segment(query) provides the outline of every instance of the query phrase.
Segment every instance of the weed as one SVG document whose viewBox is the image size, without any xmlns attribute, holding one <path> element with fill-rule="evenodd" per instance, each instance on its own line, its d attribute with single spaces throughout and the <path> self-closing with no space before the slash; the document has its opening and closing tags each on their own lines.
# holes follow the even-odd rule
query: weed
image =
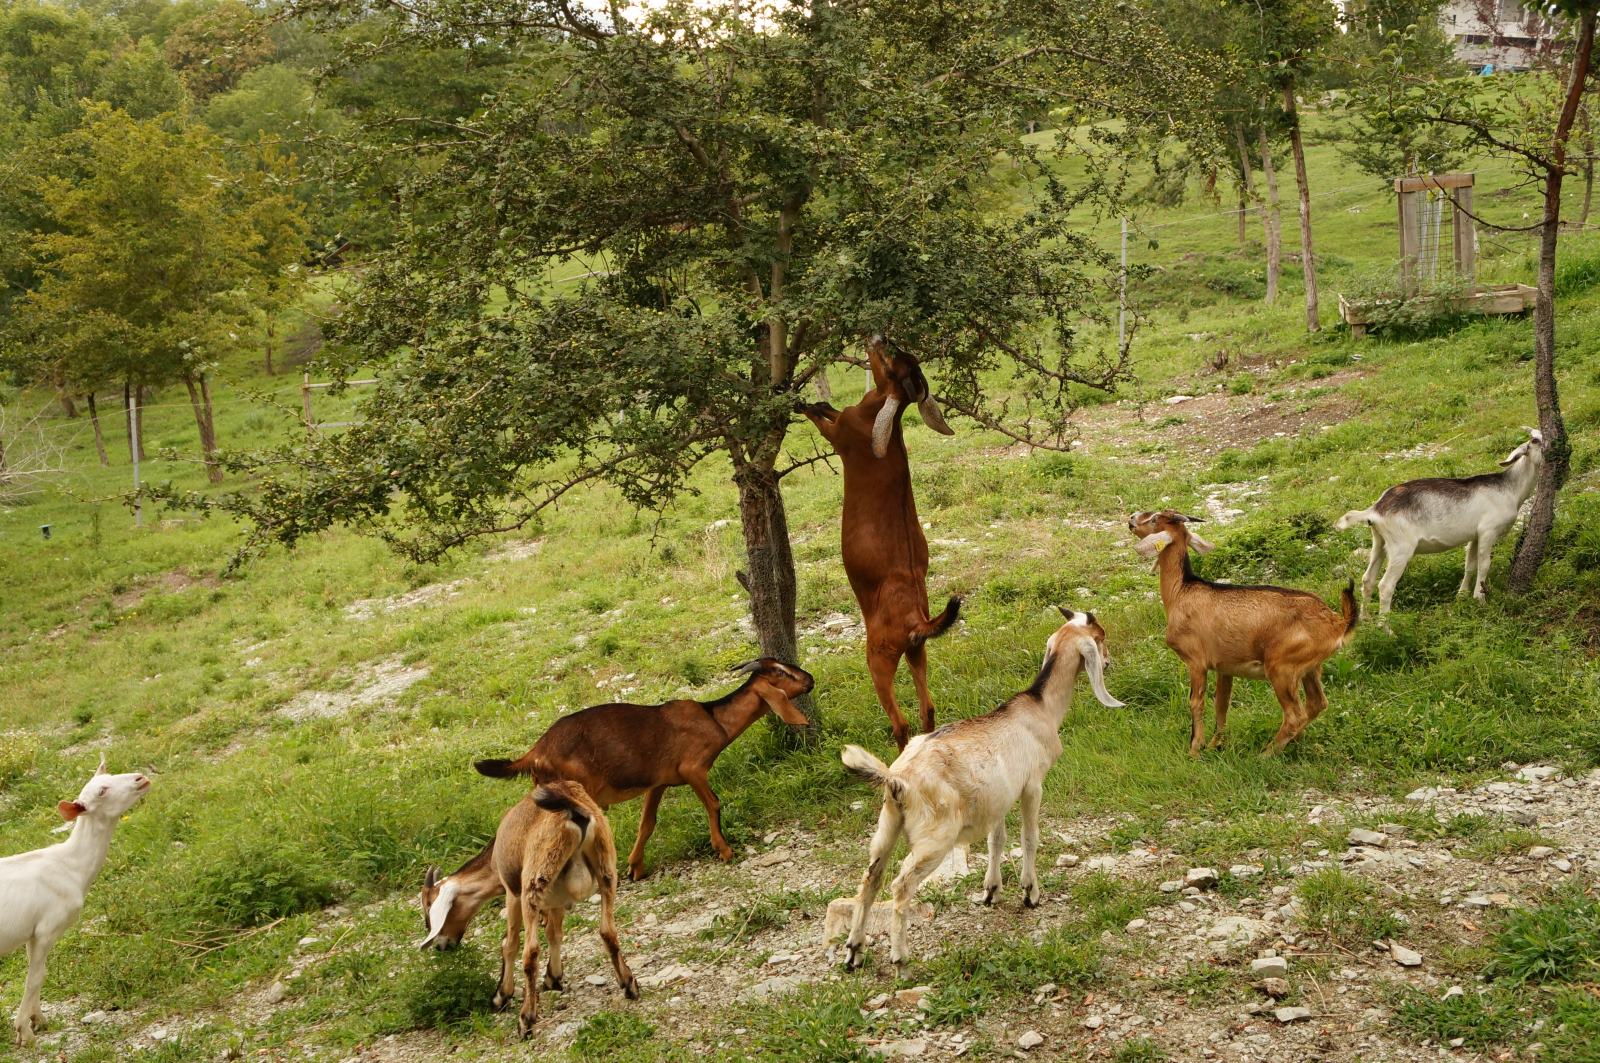
<svg viewBox="0 0 1600 1063">
<path fill-rule="evenodd" d="M 1590 981 L 1600 974 L 1600 901 L 1576 887 L 1567 887 L 1546 904 L 1510 912 L 1495 939 L 1489 972 L 1493 977 L 1511 984 Z"/>
<path fill-rule="evenodd" d="M 1303 909 L 1303 921 L 1307 928 L 1349 948 L 1365 948 L 1371 941 L 1398 935 L 1405 927 L 1394 913 L 1393 905 L 1381 899 L 1374 884 L 1335 868 L 1324 868 L 1302 879 L 1295 890 Z"/>
</svg>

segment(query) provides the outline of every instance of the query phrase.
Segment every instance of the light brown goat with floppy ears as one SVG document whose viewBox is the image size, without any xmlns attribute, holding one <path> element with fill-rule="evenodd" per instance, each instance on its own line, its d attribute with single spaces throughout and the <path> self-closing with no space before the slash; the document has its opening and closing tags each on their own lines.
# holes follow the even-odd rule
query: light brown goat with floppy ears
<svg viewBox="0 0 1600 1063">
<path fill-rule="evenodd" d="M 1272 686 L 1283 710 L 1281 727 L 1262 755 L 1277 754 L 1327 707 L 1321 679 L 1321 665 L 1351 637 L 1360 613 L 1350 583 L 1341 593 L 1342 615 L 1308 592 L 1272 586 L 1240 586 L 1210 582 L 1193 574 L 1187 550 L 1209 553 L 1214 547 L 1187 527 L 1199 519 L 1168 510 L 1133 514 L 1127 522 L 1142 556 L 1154 558 L 1167 619 L 1166 642 L 1189 669 L 1192 756 L 1199 756 L 1204 739 L 1203 713 L 1208 672 L 1216 672 L 1214 747 L 1222 746 L 1233 678 L 1266 679 Z"/>
<path fill-rule="evenodd" d="M 910 732 L 893 690 L 900 659 L 905 658 L 917 691 L 922 732 L 933 731 L 936 713 L 927 680 L 926 641 L 945 633 L 957 620 L 961 600 L 953 596 L 940 616 L 930 616 L 925 579 L 929 560 L 928 547 L 915 506 L 901 420 L 906 407 L 916 403 L 925 423 L 936 431 L 952 435 L 916 359 L 906 352 L 891 353 L 884 337 L 874 335 L 865 347 L 875 386 L 855 405 L 840 412 L 824 402 L 800 408 L 834 449 L 845 467 L 841 528 L 842 561 L 866 627 L 868 667 L 878 699 L 889 718 L 897 746 L 905 748 Z"/>
<path fill-rule="evenodd" d="M 469 922 L 484 903 L 503 892 L 507 895 L 505 936 L 502 945 L 500 974 L 492 1005 L 500 1011 L 514 999 L 518 955 L 527 984 L 518 1022 L 520 1036 L 528 1037 L 538 1017 L 538 926 L 544 926 L 549 952 L 543 988 L 562 989 L 563 968 L 560 954 L 566 909 L 599 891 L 601 907 L 599 933 L 609 954 L 618 981 L 628 999 L 639 999 L 638 984 L 621 954 L 614 918 L 617 872 L 613 837 L 605 815 L 580 784 L 564 781 L 541 785 L 504 814 L 492 843 L 455 873 L 440 879 L 435 868 L 427 872 L 421 896 L 427 934 L 418 947 L 446 950 L 458 945 Z M 525 926 L 526 945 L 520 941 Z"/>
</svg>

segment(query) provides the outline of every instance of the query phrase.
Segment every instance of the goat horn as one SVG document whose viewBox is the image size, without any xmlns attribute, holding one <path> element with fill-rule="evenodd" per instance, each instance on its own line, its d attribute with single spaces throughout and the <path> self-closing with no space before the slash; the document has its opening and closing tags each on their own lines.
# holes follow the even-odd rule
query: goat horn
<svg viewBox="0 0 1600 1063">
<path fill-rule="evenodd" d="M 760 670 L 762 666 L 763 658 L 756 658 L 743 663 L 735 667 L 733 670 L 736 674 L 753 674 Z"/>
<path fill-rule="evenodd" d="M 1188 515 L 1183 515 L 1179 514 L 1179 519 L 1184 522 L 1189 523 L 1202 523 L 1206 522 L 1206 518 L 1197 517 Z"/>
<path fill-rule="evenodd" d="M 427 869 L 425 874 L 424 885 L 425 888 L 430 888 L 436 885 L 438 880 L 438 867 L 430 865 Z"/>
<path fill-rule="evenodd" d="M 99 758 L 99 762 L 95 774 L 97 775 L 106 774 L 106 754 L 102 752 Z"/>
<path fill-rule="evenodd" d="M 925 423 L 935 431 L 945 435 L 953 435 L 954 431 L 947 423 L 938 404 L 930 392 L 919 402 L 919 410 Z"/>
<path fill-rule="evenodd" d="M 872 437 L 872 449 L 875 456 L 881 458 L 886 455 L 900 401 L 897 396 L 891 395 L 886 398 L 882 407 L 874 422 Z"/>
</svg>

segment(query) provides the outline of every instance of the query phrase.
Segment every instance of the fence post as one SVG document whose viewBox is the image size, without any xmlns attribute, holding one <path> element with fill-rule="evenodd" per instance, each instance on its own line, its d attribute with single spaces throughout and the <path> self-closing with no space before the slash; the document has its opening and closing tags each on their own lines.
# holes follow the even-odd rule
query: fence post
<svg viewBox="0 0 1600 1063">
<path fill-rule="evenodd" d="M 1118 345 L 1119 357 L 1126 352 L 1126 336 L 1125 323 L 1127 302 L 1126 295 L 1128 260 L 1128 219 L 1124 216 L 1121 220 L 1121 264 L 1119 280 Z"/>
<path fill-rule="evenodd" d="M 142 501 L 140 483 L 140 456 L 138 388 L 134 388 L 129 395 L 130 415 L 130 426 L 134 495 L 134 511 L 136 527 L 142 527 Z"/>
<path fill-rule="evenodd" d="M 309 437 L 315 435 L 315 423 L 313 419 L 310 381 L 309 372 L 305 372 L 303 376 L 301 391 L 302 395 L 303 417 Z"/>
</svg>

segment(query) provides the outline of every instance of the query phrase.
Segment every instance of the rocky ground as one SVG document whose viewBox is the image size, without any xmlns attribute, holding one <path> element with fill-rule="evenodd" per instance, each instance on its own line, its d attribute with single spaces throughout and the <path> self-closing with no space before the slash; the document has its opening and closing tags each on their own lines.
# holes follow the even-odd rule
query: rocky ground
<svg viewBox="0 0 1600 1063">
<path fill-rule="evenodd" d="M 1572 779 L 1550 765 L 1506 766 L 1505 778 L 1468 789 L 1424 788 L 1397 800 L 1310 794 L 1270 832 L 1297 842 L 1242 849 L 1235 862 L 1205 867 L 1161 841 L 1111 847 L 1120 821 L 1108 818 L 1047 823 L 1041 862 L 1049 895 L 1039 911 L 1021 910 L 1012 859 L 1000 901 L 993 909 L 974 903 L 983 861 L 925 886 L 911 935 L 919 958 L 953 946 L 1027 934 L 1035 940 L 1080 918 L 1073 888 L 1100 876 L 1147 900 L 1139 916 L 1102 934 L 1103 967 L 1087 989 L 1041 984 L 963 1022 L 941 1022 L 938 1004 L 948 985 L 896 982 L 884 958 L 886 941 L 873 941 L 876 967 L 850 975 L 838 967 L 838 898 L 851 896 L 859 871 L 838 846 L 801 832 L 772 835 L 730 867 L 707 863 L 663 870 L 653 882 L 624 885 L 623 946 L 644 990 L 640 1003 L 623 1002 L 587 917 L 567 934 L 567 991 L 547 994 L 532 1048 L 538 1056 L 567 1047 L 585 1019 L 602 1010 L 633 1011 L 654 1025 L 659 1037 L 702 1051 L 739 1052 L 749 1010 L 824 983 L 856 978 L 870 987 L 854 1038 L 883 1057 L 939 1059 L 996 1057 L 1354 1061 L 1512 1058 L 1423 1040 L 1390 1022 L 1397 987 L 1408 986 L 1440 998 L 1483 991 L 1460 956 L 1492 931 L 1497 911 L 1526 903 L 1561 882 L 1600 880 L 1600 769 Z M 229 1004 L 225 1014 L 240 1037 L 226 1055 L 249 1054 L 252 1033 L 303 1008 L 318 968 L 349 949 L 374 947 L 361 923 L 412 899 L 397 898 L 363 911 L 330 910 L 285 968 Z M 79 1012 L 68 999 L 45 1006 L 52 1023 L 41 1044 L 53 1053 L 75 1048 L 93 1025 L 115 1024 L 132 1047 L 153 1048 L 213 1016 L 147 1021 L 136 1013 Z M 456 1049 L 449 1036 L 426 1031 L 314 1056 L 407 1061 Z M 1353 883 L 1348 911 L 1328 902 L 1314 885 Z M 398 964 L 436 962 L 397 940 L 388 944 Z M 499 933 L 499 920 L 482 916 L 473 932 L 488 943 Z M 1172 821 L 1162 836 L 1180 838 L 1206 825 Z M 1380 923 L 1387 933 L 1369 941 L 1361 932 Z M 513 1019 L 495 1019 L 509 1042 Z"/>
</svg>

